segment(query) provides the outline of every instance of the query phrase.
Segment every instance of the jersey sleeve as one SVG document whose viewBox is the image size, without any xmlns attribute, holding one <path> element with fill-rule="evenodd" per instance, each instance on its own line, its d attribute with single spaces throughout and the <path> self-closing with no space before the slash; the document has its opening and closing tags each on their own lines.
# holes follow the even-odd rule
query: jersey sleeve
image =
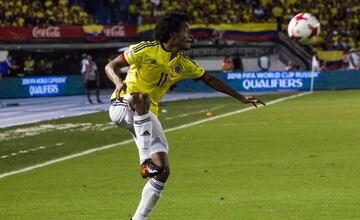
<svg viewBox="0 0 360 220">
<path fill-rule="evenodd" d="M 201 67 L 200 67 L 193 61 L 187 58 L 185 60 L 185 70 L 186 78 L 197 79 L 201 77 L 202 77 L 205 72 L 205 70 Z"/>
<path fill-rule="evenodd" d="M 145 49 L 141 50 L 138 50 L 139 44 L 134 44 L 136 45 L 130 45 L 128 49 L 124 51 L 124 57 L 128 64 L 131 65 L 140 65 L 143 59 L 145 53 Z"/>
</svg>

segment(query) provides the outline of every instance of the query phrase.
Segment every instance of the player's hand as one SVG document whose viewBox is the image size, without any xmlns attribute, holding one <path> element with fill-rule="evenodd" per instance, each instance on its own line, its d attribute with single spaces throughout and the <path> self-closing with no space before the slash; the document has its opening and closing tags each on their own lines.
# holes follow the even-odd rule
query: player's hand
<svg viewBox="0 0 360 220">
<path fill-rule="evenodd" d="M 120 98 L 120 94 L 122 91 L 126 91 L 127 86 L 125 82 L 118 82 L 120 83 L 116 84 L 116 90 L 115 88 L 116 95 L 116 99 L 120 99 L 121 97 Z"/>
<path fill-rule="evenodd" d="M 250 104 L 250 103 L 255 107 L 257 107 L 258 104 L 261 104 L 265 106 L 266 104 L 264 102 L 257 98 L 253 96 L 244 96 L 244 98 L 240 101 L 245 104 Z"/>
</svg>

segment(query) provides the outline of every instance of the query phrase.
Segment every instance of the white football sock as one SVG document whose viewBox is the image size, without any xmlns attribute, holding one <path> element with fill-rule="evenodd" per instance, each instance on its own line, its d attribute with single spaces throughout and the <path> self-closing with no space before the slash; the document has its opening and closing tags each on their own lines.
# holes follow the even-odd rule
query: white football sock
<svg viewBox="0 0 360 220">
<path fill-rule="evenodd" d="M 145 184 L 145 185 L 143 189 L 142 194 L 141 200 L 135 213 L 132 219 L 135 220 L 146 220 L 149 215 L 154 208 L 157 202 L 161 196 L 161 193 L 164 187 L 164 183 L 163 183 L 152 178 Z"/>
<path fill-rule="evenodd" d="M 139 116 L 134 116 L 134 128 L 136 136 L 136 142 L 139 152 L 140 164 L 145 160 L 149 158 L 150 158 L 150 148 L 152 133 L 152 122 L 149 113 Z"/>
</svg>

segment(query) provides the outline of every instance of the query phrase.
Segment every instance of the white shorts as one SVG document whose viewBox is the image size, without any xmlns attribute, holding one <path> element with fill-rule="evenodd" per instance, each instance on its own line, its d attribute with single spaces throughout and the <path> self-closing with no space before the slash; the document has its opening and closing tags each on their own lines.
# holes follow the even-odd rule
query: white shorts
<svg viewBox="0 0 360 220">
<path fill-rule="evenodd" d="M 126 94 L 121 101 L 119 100 L 112 101 L 109 110 L 109 114 L 111 119 L 118 127 L 122 128 L 126 128 L 132 135 L 136 143 L 137 142 L 133 124 L 133 120 L 134 112 L 128 104 L 128 99 L 131 94 Z M 168 153 L 168 143 L 165 136 L 160 122 L 156 116 L 151 112 L 149 112 L 150 118 L 152 122 L 152 136 L 150 150 L 150 154 L 152 154 L 160 152 L 164 152 Z"/>
</svg>

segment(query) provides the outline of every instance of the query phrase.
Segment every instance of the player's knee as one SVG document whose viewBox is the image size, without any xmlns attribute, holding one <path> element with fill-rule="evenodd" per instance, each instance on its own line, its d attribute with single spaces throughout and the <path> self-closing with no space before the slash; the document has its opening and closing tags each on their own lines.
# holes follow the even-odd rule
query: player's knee
<svg viewBox="0 0 360 220">
<path fill-rule="evenodd" d="M 137 93 L 132 95 L 133 100 L 137 107 L 138 106 L 145 106 L 145 107 L 150 105 L 150 98 L 148 94 L 144 93 Z"/>
<path fill-rule="evenodd" d="M 160 167 L 162 168 L 162 172 L 158 175 L 155 178 L 160 181 L 162 182 L 166 182 L 168 178 L 170 175 L 170 168 L 168 167 Z"/>
<path fill-rule="evenodd" d="M 139 93 L 139 101 L 144 105 L 150 105 L 150 98 L 148 94 L 144 93 Z"/>
<path fill-rule="evenodd" d="M 170 175 L 170 169 L 171 168 L 167 167 L 163 169 L 163 174 L 167 179 Z"/>
</svg>

